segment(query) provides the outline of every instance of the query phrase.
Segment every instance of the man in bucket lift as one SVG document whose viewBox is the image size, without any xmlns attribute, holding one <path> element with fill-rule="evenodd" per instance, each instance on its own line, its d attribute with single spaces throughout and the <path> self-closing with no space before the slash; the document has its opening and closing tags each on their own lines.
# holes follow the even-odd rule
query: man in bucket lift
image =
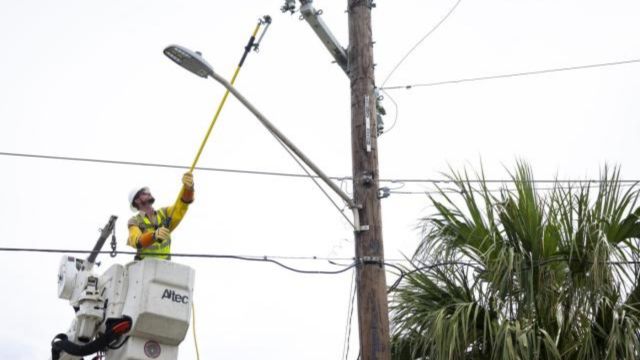
<svg viewBox="0 0 640 360">
<path fill-rule="evenodd" d="M 128 245 L 137 249 L 136 261 L 146 257 L 151 257 L 170 260 L 171 233 L 180 223 L 194 199 L 194 185 L 192 173 L 188 172 L 183 175 L 182 180 L 183 185 L 175 205 L 154 210 L 153 205 L 155 201 L 148 187 L 134 188 L 129 195 L 129 203 L 132 210 L 139 213 L 128 220 L 129 233 Z"/>
</svg>

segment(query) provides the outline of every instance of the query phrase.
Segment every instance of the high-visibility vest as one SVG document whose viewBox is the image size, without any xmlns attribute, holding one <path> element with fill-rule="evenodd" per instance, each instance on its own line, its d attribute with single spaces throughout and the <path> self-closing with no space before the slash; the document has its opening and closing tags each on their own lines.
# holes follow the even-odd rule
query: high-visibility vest
<svg viewBox="0 0 640 360">
<path fill-rule="evenodd" d="M 171 239 L 170 239 L 161 243 L 157 242 L 146 248 L 137 248 L 136 260 L 140 260 L 145 257 L 150 257 L 170 260 L 170 251 Z M 152 223 L 146 215 L 139 214 L 134 218 L 138 221 L 138 226 L 143 233 L 153 232 L 163 225 L 167 217 L 164 209 L 159 209 L 156 213 L 156 224 Z"/>
</svg>

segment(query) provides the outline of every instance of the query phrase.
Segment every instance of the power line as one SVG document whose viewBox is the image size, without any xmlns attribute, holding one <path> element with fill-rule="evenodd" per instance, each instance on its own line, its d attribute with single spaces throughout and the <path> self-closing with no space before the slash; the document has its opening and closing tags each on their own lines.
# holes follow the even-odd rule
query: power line
<svg viewBox="0 0 640 360">
<path fill-rule="evenodd" d="M 399 118 L 399 107 L 396 101 L 395 100 L 389 93 L 382 89 L 379 89 L 387 96 L 394 106 L 394 119 L 391 125 L 388 129 L 384 130 L 382 134 L 387 134 L 396 126 L 398 118 Z"/>
<path fill-rule="evenodd" d="M 523 72 L 488 76 L 469 78 L 465 78 L 454 80 L 441 81 L 428 83 L 421 83 L 398 86 L 390 86 L 380 88 L 383 90 L 411 89 L 417 87 L 427 87 L 452 84 L 498 79 L 508 78 L 537 75 L 559 72 L 597 68 L 639 63 L 640 59 L 633 59 L 621 61 L 584 65 L 568 67 L 555 68 L 525 72 Z"/>
<path fill-rule="evenodd" d="M 385 91 L 385 85 L 395 72 L 401 65 L 412 53 L 418 46 L 440 27 L 449 17 L 457 7 L 460 4 L 461 0 L 458 0 L 444 17 L 432 28 L 405 54 L 386 77 L 382 83 L 380 90 L 386 94 L 386 95 L 391 101 L 394 106 L 394 118 L 393 122 L 389 128 L 385 130 L 383 134 L 389 133 L 396 125 L 398 120 L 399 114 L 399 108 L 397 103 L 389 93 Z"/>
<path fill-rule="evenodd" d="M 542 179 L 538 180 L 518 180 L 518 182 L 527 183 L 574 183 L 576 184 L 613 182 L 618 183 L 636 183 L 640 182 L 640 179 L 620 179 L 615 181 L 599 179 Z M 459 180 L 445 179 L 438 179 L 434 178 L 430 179 L 422 179 L 414 178 L 412 179 L 380 179 L 381 182 L 404 183 L 435 183 L 450 184 L 460 182 Z M 479 183 L 496 184 L 496 183 L 503 184 L 514 183 L 517 181 L 513 179 L 463 179 L 462 182 L 467 183 Z"/>
<path fill-rule="evenodd" d="M 275 264 L 287 270 L 303 274 L 337 275 L 345 272 L 360 265 L 361 261 L 354 261 L 350 264 L 344 266 L 342 269 L 333 271 L 319 270 L 305 270 L 292 267 L 274 259 L 297 259 L 318 260 L 321 258 L 313 257 L 290 257 L 282 256 L 280 257 L 232 255 L 220 254 L 164 253 L 148 253 L 149 256 L 158 255 L 178 257 L 218 259 L 226 259 L 253 262 L 266 262 Z M 472 267 L 477 270 L 482 271 L 481 264 L 476 264 L 467 262 L 453 261 L 441 262 L 416 268 L 410 271 L 406 271 L 398 265 L 393 264 L 391 259 L 386 259 L 379 264 L 396 269 L 399 273 L 398 279 L 389 287 L 388 292 L 392 292 L 399 285 L 403 278 L 416 272 L 444 266 L 458 265 Z M 102 251 L 63 249 L 10 248 L 6 247 L 0 247 L 0 252 L 64 253 L 67 254 L 79 253 L 84 254 L 90 253 L 103 254 L 110 254 L 114 257 L 118 255 L 137 255 L 137 252 L 125 251 Z M 531 265 L 531 268 L 543 266 L 556 262 L 569 261 L 567 257 L 556 257 L 558 258 L 548 259 Z M 600 263 L 610 265 L 639 265 L 640 261 L 604 261 Z M 339 260 L 339 258 L 330 258 L 333 260 Z M 406 259 L 397 261 L 411 261 Z"/>
<path fill-rule="evenodd" d="M 58 156 L 5 152 L 0 152 L 0 156 L 6 156 L 21 157 L 43 159 L 69 161 L 98 163 L 120 165 L 138 166 L 181 169 L 190 169 L 186 166 L 160 163 L 140 162 L 102 159 L 62 156 Z M 203 171 L 222 172 L 236 173 L 257 175 L 278 176 L 302 178 L 306 178 L 310 175 L 291 173 L 251 170 L 205 167 L 195 167 L 195 169 Z M 332 179 L 339 180 L 343 178 L 332 177 Z"/>
<path fill-rule="evenodd" d="M 0 152 L 0 156 L 19 157 L 52 160 L 82 162 L 97 163 L 117 165 L 137 166 L 167 168 L 184 169 L 189 169 L 188 166 L 161 163 L 141 162 L 78 157 L 60 156 L 7 152 Z M 281 172 L 250 170 L 206 167 L 196 167 L 195 169 L 203 171 L 236 173 L 240 174 L 272 176 L 296 178 L 320 178 L 316 175 L 312 175 Z M 379 182 L 402 183 L 435 183 L 448 184 L 455 183 L 455 180 L 444 178 L 439 179 L 435 178 L 400 178 L 396 179 L 384 178 L 380 178 Z M 544 179 L 540 180 L 533 180 L 532 183 L 599 183 L 605 181 L 600 179 Z M 463 181 L 471 183 L 515 183 L 514 179 L 492 179 L 478 180 L 471 179 Z M 351 176 L 329 176 L 330 179 L 338 181 L 352 180 Z M 616 181 L 619 183 L 635 183 L 640 182 L 640 179 L 621 179 Z"/>
<path fill-rule="evenodd" d="M 290 271 L 303 274 L 337 275 L 345 272 L 362 264 L 353 258 L 320 258 L 316 257 L 262 256 L 253 256 L 218 254 L 170 253 L 172 254 L 149 253 L 148 256 L 159 255 L 177 257 L 219 259 L 226 259 L 253 262 L 265 262 L 272 263 Z M 351 264 L 346 265 L 341 269 L 333 271 L 319 270 L 305 270 L 292 267 L 274 259 L 278 259 L 333 260 L 354 260 Z M 467 262 L 453 261 L 441 262 L 420 267 L 415 267 L 412 271 L 407 271 L 399 266 L 392 263 L 393 259 L 386 259 L 379 264 L 396 269 L 399 273 L 398 279 L 389 287 L 388 292 L 394 291 L 401 282 L 403 278 L 416 272 L 433 269 L 438 267 L 456 265 L 472 267 L 477 270 L 482 271 L 481 264 Z M 20 248 L 0 247 L 0 252 L 20 252 L 43 253 L 84 254 L 109 254 L 113 257 L 120 255 L 137 255 L 137 252 L 127 251 L 103 251 L 64 249 Z M 570 261 L 565 257 L 559 257 L 551 259 L 547 259 L 530 266 L 533 267 L 538 267 L 561 261 Z M 611 265 L 639 265 L 640 261 L 604 261 L 600 263 Z M 406 259 L 402 260 L 394 260 L 397 261 L 411 261 Z"/>
<path fill-rule="evenodd" d="M 195 257 L 234 258 L 244 259 L 248 258 L 255 259 L 262 259 L 266 258 L 284 260 L 297 260 L 332 261 L 353 261 L 354 257 L 330 257 L 308 256 L 283 256 L 261 255 L 244 255 L 226 254 L 222 255 L 214 254 L 184 254 L 176 253 L 170 255 L 175 256 Z M 85 254 L 90 254 L 95 252 L 93 250 L 65 249 L 39 248 L 26 248 L 0 247 L 0 252 L 24 252 L 47 253 L 62 253 Z M 115 254 L 128 255 L 136 255 L 136 252 L 116 251 Z M 98 254 L 111 254 L 114 252 L 105 250 L 96 252 Z M 403 259 L 388 259 L 388 261 L 406 261 Z"/>
<path fill-rule="evenodd" d="M 386 89 L 384 86 L 393 74 L 410 55 L 420 44 L 440 27 L 450 16 L 458 6 L 461 2 L 461 0 L 458 0 L 452 7 L 446 15 L 433 27 L 408 51 L 387 76 L 382 83 L 381 87 L 383 90 Z"/>
<path fill-rule="evenodd" d="M 355 261 L 355 257 L 332 257 L 310 256 L 296 256 L 274 255 L 247 255 L 225 254 L 204 254 L 182 253 L 171 253 L 170 256 L 181 257 L 204 258 L 231 259 L 254 261 L 264 261 L 265 259 L 292 260 L 333 261 Z M 122 251 L 101 251 L 95 252 L 92 250 L 68 249 L 38 248 L 0 247 L 0 252 L 20 252 L 43 253 L 53 253 L 86 254 L 97 253 L 95 254 L 126 255 L 136 255 L 136 252 Z M 396 259 L 393 258 L 384 260 L 388 262 L 407 262 L 407 259 Z M 347 264 L 341 264 L 333 262 L 333 265 L 344 267 L 350 266 Z M 165 254 L 157 254 L 160 255 L 167 255 Z"/>
<path fill-rule="evenodd" d="M 353 314 L 355 298 L 356 290 L 356 284 L 355 280 L 356 278 L 356 274 L 354 270 L 351 282 L 347 315 L 347 320 L 345 332 L 345 340 L 343 346 L 343 350 L 342 359 L 348 360 L 350 344 L 351 326 Z"/>
<path fill-rule="evenodd" d="M 485 271 L 483 264 L 457 261 L 446 261 L 428 265 L 424 265 L 417 268 L 414 264 L 414 269 L 408 271 L 396 265 L 385 263 L 385 266 L 389 266 L 399 271 L 399 275 L 395 282 L 389 287 L 388 292 L 389 293 L 393 292 L 400 284 L 403 278 L 417 272 L 428 270 L 444 266 L 451 266 L 453 265 L 470 267 L 479 272 Z M 579 259 L 573 259 L 563 256 L 553 258 L 529 264 L 531 265 L 527 268 L 523 268 L 523 270 L 529 270 L 558 262 L 569 261 L 584 261 Z M 598 261 L 599 264 L 619 266 L 624 265 L 639 265 L 640 261 Z M 593 264 L 596 262 L 590 261 L 585 262 Z"/>
<path fill-rule="evenodd" d="M 455 265 L 472 267 L 476 269 L 481 268 L 476 264 L 467 262 L 451 261 L 446 262 L 441 262 L 421 267 L 417 267 L 411 271 L 407 271 L 397 266 L 390 264 L 385 263 L 385 265 L 390 266 L 394 268 L 399 271 L 399 275 L 395 282 L 389 287 L 388 292 L 389 293 L 393 292 L 400 284 L 403 278 L 412 274 L 419 271 L 428 270 L 439 267 L 444 266 L 448 266 Z"/>
<path fill-rule="evenodd" d="M 332 271 L 308 270 L 299 269 L 286 265 L 272 257 L 265 256 L 259 257 L 236 255 L 208 254 L 178 253 L 165 254 L 155 253 L 148 253 L 149 256 L 158 255 L 177 257 L 197 258 L 218 259 L 226 259 L 253 262 L 267 262 L 275 264 L 287 270 L 304 274 L 322 274 L 333 275 L 343 273 L 357 266 L 358 262 L 355 261 L 339 270 Z M 14 248 L 1 247 L 0 252 L 24 252 L 47 253 L 83 254 L 87 253 L 110 254 L 114 256 L 121 255 L 137 255 L 137 252 L 125 251 L 103 251 L 95 252 L 88 250 L 58 249 Z M 289 257 L 278 257 L 281 259 Z"/>
<path fill-rule="evenodd" d="M 346 216 L 342 210 L 333 199 L 321 185 L 318 181 L 302 163 L 300 159 L 287 147 L 285 143 L 270 130 L 269 131 L 278 142 L 283 148 L 292 158 L 307 175 L 317 186 L 320 190 L 332 204 L 335 208 L 355 230 L 355 224 Z"/>
<path fill-rule="evenodd" d="M 286 147 L 284 143 L 271 132 L 270 132 L 296 162 L 307 174 L 299 174 L 248 170 L 244 170 L 217 168 L 195 167 L 194 169 L 209 171 L 227 172 L 260 175 L 278 176 L 304 178 L 308 178 L 312 179 L 333 205 L 352 227 L 354 227 L 353 222 L 349 219 L 335 202 L 320 185 L 317 180 L 318 176 L 313 175 L 304 167 L 296 156 Z M 185 166 L 156 163 L 122 161 L 84 158 L 42 155 L 0 152 L 0 155 L 32 158 L 87 162 L 113 164 L 170 168 L 191 169 Z M 335 180 L 340 180 L 343 178 L 331 177 Z"/>
<path fill-rule="evenodd" d="M 394 190 L 393 189 L 389 190 L 389 194 L 412 195 L 429 195 L 450 194 L 450 193 L 457 194 L 461 194 L 460 190 L 454 189 L 429 190 L 419 191 L 414 191 Z M 558 186 L 554 187 L 534 187 L 534 190 L 539 191 L 568 190 L 574 188 L 564 186 Z M 487 192 L 491 193 L 495 193 L 505 191 L 515 191 L 518 189 L 512 188 L 499 188 L 497 189 L 487 189 Z M 620 184 L 620 187 L 633 187 L 637 185 L 637 182 L 629 183 L 625 182 L 625 183 Z M 591 188 L 595 188 L 601 186 L 597 184 L 590 184 L 585 187 Z M 484 192 L 484 189 L 473 189 L 479 192 Z"/>
</svg>

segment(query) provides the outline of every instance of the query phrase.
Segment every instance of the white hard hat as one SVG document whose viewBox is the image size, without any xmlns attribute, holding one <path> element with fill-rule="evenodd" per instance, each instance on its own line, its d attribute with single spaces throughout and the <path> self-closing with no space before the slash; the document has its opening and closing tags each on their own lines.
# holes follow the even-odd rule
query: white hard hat
<svg viewBox="0 0 640 360">
<path fill-rule="evenodd" d="M 144 186 L 143 187 L 139 187 L 133 188 L 130 192 L 128 197 L 130 208 L 130 209 L 135 212 L 139 209 L 136 209 L 133 202 L 137 194 L 144 190 L 145 191 L 150 191 L 148 186 Z"/>
</svg>

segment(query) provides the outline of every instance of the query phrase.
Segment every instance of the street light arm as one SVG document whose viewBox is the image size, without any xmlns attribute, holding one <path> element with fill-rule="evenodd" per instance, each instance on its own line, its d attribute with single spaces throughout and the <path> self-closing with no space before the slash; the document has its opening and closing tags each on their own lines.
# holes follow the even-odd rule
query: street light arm
<svg viewBox="0 0 640 360">
<path fill-rule="evenodd" d="M 343 191 L 320 169 L 294 144 L 282 133 L 263 115 L 241 94 L 225 79 L 221 76 L 214 72 L 213 71 L 210 75 L 218 82 L 222 85 L 247 108 L 250 112 L 254 114 L 259 121 L 271 132 L 290 149 L 308 166 L 337 194 L 346 202 L 351 209 L 356 209 L 357 207 L 353 200 Z M 357 211 L 354 211 L 354 216 L 357 216 Z M 356 223 L 358 222 L 356 218 Z"/>
</svg>

